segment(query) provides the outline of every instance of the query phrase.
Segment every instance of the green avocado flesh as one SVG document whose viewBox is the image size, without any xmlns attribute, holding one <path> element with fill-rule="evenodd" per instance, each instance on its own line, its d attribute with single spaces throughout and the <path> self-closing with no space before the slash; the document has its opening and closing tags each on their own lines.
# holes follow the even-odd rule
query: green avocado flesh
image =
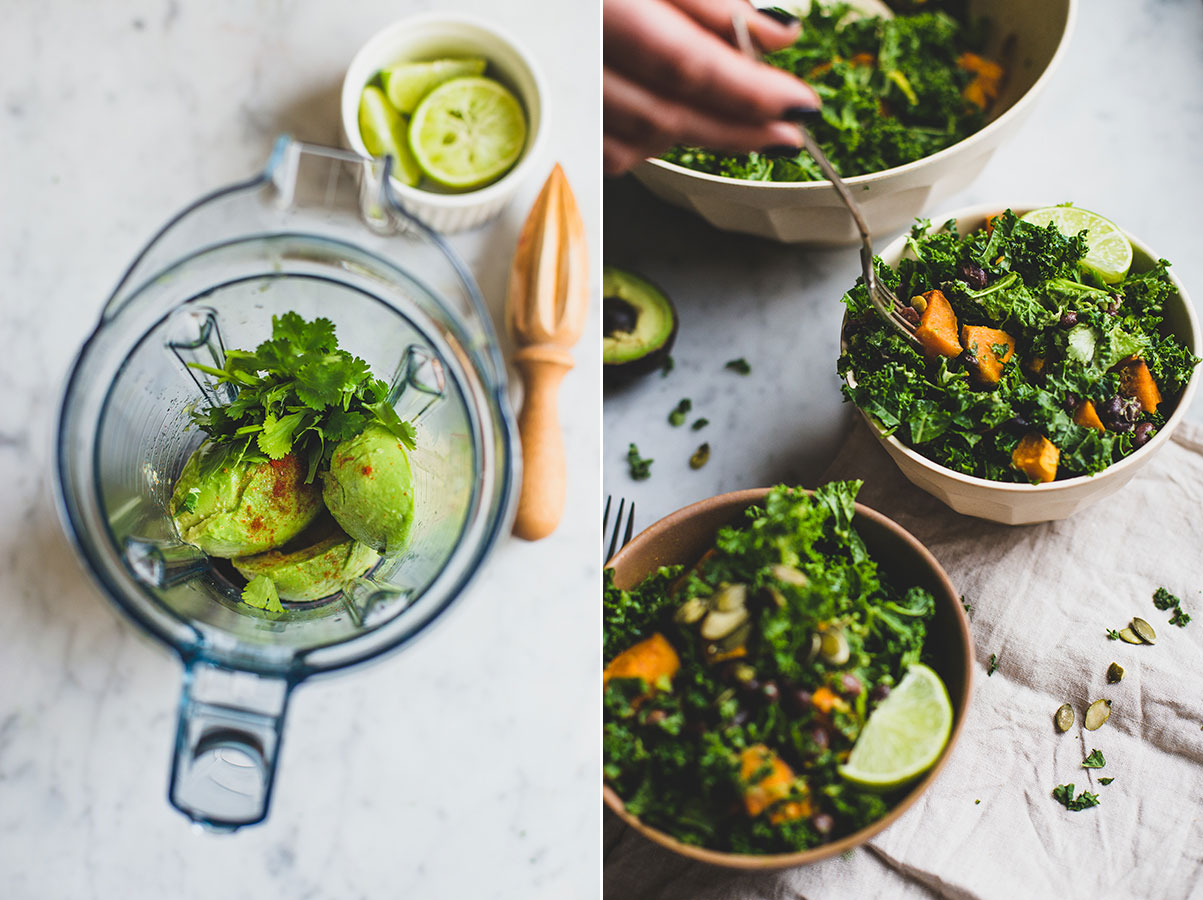
<svg viewBox="0 0 1203 900">
<path fill-rule="evenodd" d="M 227 452 L 206 441 L 190 457 L 175 486 L 169 507 L 175 525 L 182 539 L 214 557 L 229 558 L 258 553 L 287 542 L 304 530 L 322 510 L 321 490 L 318 484 L 304 484 L 304 472 L 298 460 L 290 454 L 278 460 L 245 462 L 219 461 L 211 457 Z"/>
<path fill-rule="evenodd" d="M 671 301 L 659 288 L 639 276 L 613 266 L 606 266 L 603 272 L 603 361 L 606 366 L 641 372 L 650 371 L 660 366 L 671 348 L 677 329 L 677 316 Z"/>
<path fill-rule="evenodd" d="M 382 554 L 395 555 L 404 549 L 413 518 L 414 506 L 411 469 L 405 448 L 393 434 L 381 426 L 371 425 L 359 435 L 339 443 L 334 449 L 328 472 L 323 474 L 323 498 L 331 514 L 347 534 Z"/>
<path fill-rule="evenodd" d="M 375 551 L 345 534 L 329 515 L 323 515 L 312 526 L 286 546 L 259 554 L 233 559 L 233 566 L 249 581 L 260 575 L 270 577 L 281 599 L 297 602 L 316 600 L 341 590 L 346 583 L 364 574 L 378 562 L 380 557 Z"/>
</svg>

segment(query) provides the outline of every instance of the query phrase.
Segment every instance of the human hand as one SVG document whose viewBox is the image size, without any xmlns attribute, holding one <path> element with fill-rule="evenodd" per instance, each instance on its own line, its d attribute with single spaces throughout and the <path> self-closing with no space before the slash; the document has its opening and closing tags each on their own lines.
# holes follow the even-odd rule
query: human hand
<svg viewBox="0 0 1203 900">
<path fill-rule="evenodd" d="M 791 74 L 745 56 L 731 44 L 733 15 L 743 15 L 754 43 L 765 51 L 788 46 L 799 34 L 796 20 L 755 9 L 744 0 L 603 0 L 603 160 L 606 173 L 616 175 L 680 142 L 730 152 L 796 152 L 801 145 L 800 132 L 787 120 L 801 117 L 821 106 L 815 91 Z"/>
</svg>

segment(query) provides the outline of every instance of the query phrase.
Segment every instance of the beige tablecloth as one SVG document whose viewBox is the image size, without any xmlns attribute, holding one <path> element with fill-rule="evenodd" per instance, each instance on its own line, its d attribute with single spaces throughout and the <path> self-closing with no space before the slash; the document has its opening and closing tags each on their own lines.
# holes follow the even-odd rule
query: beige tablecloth
<svg viewBox="0 0 1203 900">
<path fill-rule="evenodd" d="M 1203 427 L 1182 427 L 1154 461 L 1114 496 L 1062 522 L 1012 528 L 961 516 L 909 484 L 859 421 L 825 478 L 863 478 L 861 501 L 895 519 L 928 546 L 972 604 L 971 623 L 978 669 L 965 731 L 939 781 L 902 818 L 868 844 L 842 857 L 779 873 L 748 875 L 688 862 L 641 838 L 607 812 L 605 830 L 605 896 L 614 900 L 692 900 L 928 898 L 1058 898 L 1203 898 L 1203 548 Z M 1121 628 L 1137 614 L 1157 630 L 1156 646 L 1136 646 L 1106 639 L 1106 628 Z M 1071 813 L 1051 797 L 1053 787 L 1068 782 L 1099 793 L 1101 806 Z M 1150 600 L 1159 585 L 1178 595 L 1195 621 L 1179 629 Z M 1113 699 L 1111 719 L 1095 733 L 1079 729 L 1085 705 L 1101 696 Z M 1076 707 L 1078 724 L 1065 735 L 1055 732 L 1051 716 L 1064 701 Z M 1105 754 L 1106 768 L 1088 774 L 1081 761 L 1095 747 Z M 1105 672 L 1113 660 L 1126 669 L 1122 683 L 1107 686 Z M 998 656 L 998 670 L 985 676 L 991 653 Z"/>
</svg>

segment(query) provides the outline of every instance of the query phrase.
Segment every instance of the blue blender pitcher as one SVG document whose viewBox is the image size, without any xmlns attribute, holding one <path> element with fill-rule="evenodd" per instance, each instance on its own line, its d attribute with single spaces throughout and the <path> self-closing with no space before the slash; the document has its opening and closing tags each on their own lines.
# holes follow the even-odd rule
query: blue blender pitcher
<svg viewBox="0 0 1203 900">
<path fill-rule="evenodd" d="M 260 175 L 201 199 L 174 218 L 139 254 L 112 295 L 71 369 L 60 412 L 57 448 L 57 486 L 63 525 L 99 586 L 134 623 L 180 655 L 184 674 L 169 792 L 170 803 L 194 821 L 224 831 L 259 822 L 267 815 L 289 693 L 307 677 L 361 663 L 402 646 L 434 621 L 459 595 L 512 519 L 517 469 L 513 416 L 506 399 L 505 370 L 484 304 L 470 273 L 435 234 L 400 208 L 389 187 L 388 162 L 281 138 Z M 231 572 L 179 538 L 167 509 L 173 484 L 204 435 L 189 425 L 190 409 L 231 400 L 233 393 L 188 363 L 222 367 L 226 348 L 252 348 L 271 336 L 272 316 L 289 312 L 333 320 L 340 345 L 391 384 L 390 403 L 417 428 L 417 448 L 410 453 L 415 506 L 408 547 L 332 596 L 271 615 L 240 602 L 242 585 Z"/>
</svg>

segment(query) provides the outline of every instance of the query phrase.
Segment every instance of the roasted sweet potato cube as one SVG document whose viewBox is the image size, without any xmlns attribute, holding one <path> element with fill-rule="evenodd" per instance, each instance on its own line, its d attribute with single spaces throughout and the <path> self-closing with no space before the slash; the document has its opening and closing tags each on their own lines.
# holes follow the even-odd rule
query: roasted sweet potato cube
<svg viewBox="0 0 1203 900">
<path fill-rule="evenodd" d="M 976 77 L 966 87 L 963 92 L 964 99 L 984 110 L 999 95 L 1004 71 L 1000 65 L 971 52 L 965 52 L 958 60 L 958 64 L 961 68 L 974 73 Z"/>
<path fill-rule="evenodd" d="M 1100 431 L 1104 431 L 1105 427 L 1099 417 L 1096 409 L 1091 400 L 1086 400 L 1079 404 L 1074 413 L 1074 422 L 1081 426 L 1090 428 Z"/>
<path fill-rule="evenodd" d="M 1145 412 L 1155 412 L 1162 399 L 1160 392 L 1145 362 L 1139 359 L 1126 361 L 1121 367 L 1121 391 L 1124 395 L 1136 398 Z"/>
<path fill-rule="evenodd" d="M 1012 453 L 1012 462 L 1015 467 L 1026 474 L 1032 481 L 1043 483 L 1053 481 L 1056 476 L 1059 459 L 1059 449 L 1045 437 L 1037 433 L 1029 433 L 1021 439 Z"/>
<path fill-rule="evenodd" d="M 793 770 L 770 749 L 761 743 L 747 747 L 740 755 L 741 778 L 744 783 L 744 804 L 749 816 L 756 817 L 775 804 L 779 804 L 770 814 L 770 821 L 774 824 L 809 816 L 812 810 L 808 798 L 795 799 L 780 803 L 792 794 L 806 791 L 805 782 L 798 781 Z M 756 780 L 757 775 L 767 764 L 771 769 L 763 778 Z"/>
<path fill-rule="evenodd" d="M 926 304 L 915 332 L 916 336 L 929 356 L 942 355 L 952 357 L 958 356 L 964 350 L 958 340 L 958 325 L 956 316 L 941 290 L 935 289 L 922 294 Z"/>
<path fill-rule="evenodd" d="M 614 658 L 605 668 L 603 674 L 603 687 L 613 678 L 642 678 L 652 690 L 661 677 L 672 678 L 680 668 L 680 660 L 675 650 L 665 637 L 658 632 L 650 637 L 628 648 Z"/>
<path fill-rule="evenodd" d="M 1004 365 L 1013 357 L 1015 349 L 1015 340 L 1004 331 L 986 326 L 972 326 L 966 325 L 961 328 L 961 342 L 965 349 L 970 351 L 978 358 L 978 374 L 983 381 L 995 384 L 1000 380 Z M 1004 344 L 1006 348 L 1001 357 L 996 353 L 994 348 Z"/>
</svg>

